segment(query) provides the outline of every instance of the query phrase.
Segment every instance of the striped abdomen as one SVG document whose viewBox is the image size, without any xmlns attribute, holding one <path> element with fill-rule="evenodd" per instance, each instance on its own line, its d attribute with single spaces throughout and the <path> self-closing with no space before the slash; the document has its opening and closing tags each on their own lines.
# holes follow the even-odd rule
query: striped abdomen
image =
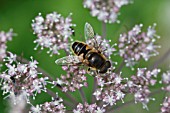
<svg viewBox="0 0 170 113">
<path fill-rule="evenodd" d="M 83 55 L 84 60 L 86 55 L 91 49 L 89 48 L 88 50 L 87 47 L 88 45 L 84 43 L 80 42 L 77 42 L 77 41 L 72 44 L 72 49 L 77 56 L 81 55 L 82 53 Z"/>
<path fill-rule="evenodd" d="M 90 47 L 86 44 L 82 42 L 74 42 L 72 45 L 72 49 L 77 56 L 79 56 L 83 55 L 83 59 L 87 62 L 83 62 L 89 66 L 94 68 L 98 70 L 100 74 L 101 73 L 106 73 L 109 67 L 110 69 L 111 65 L 110 61 L 107 61 L 105 57 L 105 56 L 100 53 L 95 49 Z"/>
</svg>

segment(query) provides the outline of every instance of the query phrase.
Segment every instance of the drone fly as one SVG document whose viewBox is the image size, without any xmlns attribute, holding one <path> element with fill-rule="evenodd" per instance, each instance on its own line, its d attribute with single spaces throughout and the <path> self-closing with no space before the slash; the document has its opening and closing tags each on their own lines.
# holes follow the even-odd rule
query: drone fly
<svg viewBox="0 0 170 113">
<path fill-rule="evenodd" d="M 98 73 L 102 73 L 100 74 L 106 73 L 109 68 L 111 67 L 111 63 L 110 62 L 100 50 L 99 43 L 98 45 L 97 41 L 94 36 L 94 32 L 92 26 L 88 23 L 86 23 L 85 26 L 84 31 L 85 35 L 85 39 L 87 40 L 90 39 L 94 39 L 93 44 L 89 44 L 79 41 L 77 41 L 73 42 L 71 48 L 73 52 L 76 55 L 72 55 L 61 58 L 56 60 L 55 63 L 59 65 L 82 65 L 82 64 L 89 67 L 88 70 L 94 70 Z"/>
</svg>

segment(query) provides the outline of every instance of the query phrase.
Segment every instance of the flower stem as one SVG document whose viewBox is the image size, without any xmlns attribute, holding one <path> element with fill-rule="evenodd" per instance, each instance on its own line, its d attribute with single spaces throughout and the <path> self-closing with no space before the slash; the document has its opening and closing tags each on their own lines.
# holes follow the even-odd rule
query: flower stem
<svg viewBox="0 0 170 113">
<path fill-rule="evenodd" d="M 106 23 L 104 22 L 102 22 L 102 38 L 105 39 L 106 37 Z"/>
<path fill-rule="evenodd" d="M 97 79 L 98 78 L 94 77 L 94 82 L 92 94 L 92 101 L 90 102 L 95 103 L 96 101 L 95 95 L 94 97 L 93 94 L 97 88 Z M 96 75 L 97 77 L 97 72 Z"/>
<path fill-rule="evenodd" d="M 125 64 L 125 63 L 126 62 L 122 61 L 118 68 L 115 70 L 115 73 L 120 73 Z"/>
<path fill-rule="evenodd" d="M 74 108 L 76 107 L 76 103 L 74 106 L 73 103 L 69 102 L 65 100 L 63 100 L 63 103 L 68 106 Z M 47 90 L 47 94 L 48 94 L 54 98 L 57 98 L 55 93 L 48 89 Z"/>
<path fill-rule="evenodd" d="M 83 104 L 84 103 L 87 101 L 86 98 L 85 94 L 82 88 L 80 88 L 79 91 Z"/>
<path fill-rule="evenodd" d="M 166 60 L 166 57 L 167 59 L 170 54 L 170 49 L 169 47 L 168 51 L 165 52 L 162 57 L 161 57 L 153 63 L 154 64 L 149 67 L 150 69 L 157 68 L 159 64 L 164 63 L 162 62 Z"/>
</svg>

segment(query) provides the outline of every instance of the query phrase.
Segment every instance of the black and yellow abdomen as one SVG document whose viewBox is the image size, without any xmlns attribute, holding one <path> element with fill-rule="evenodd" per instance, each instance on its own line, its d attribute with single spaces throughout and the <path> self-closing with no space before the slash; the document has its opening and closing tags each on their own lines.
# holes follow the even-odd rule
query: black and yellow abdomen
<svg viewBox="0 0 170 113">
<path fill-rule="evenodd" d="M 88 45 L 82 42 L 79 42 L 77 41 L 72 44 L 72 49 L 74 53 L 78 56 L 82 54 L 83 54 L 83 58 L 85 59 L 86 54 L 92 49 L 87 49 L 87 47 Z"/>
<path fill-rule="evenodd" d="M 85 43 L 76 41 L 76 43 L 75 41 L 72 45 L 72 49 L 74 53 L 78 56 L 81 56 L 82 60 L 83 59 L 85 60 L 81 63 L 83 63 L 89 66 L 90 67 L 94 68 L 100 71 L 98 72 L 101 73 L 106 73 L 108 68 L 112 67 L 111 66 L 110 62 L 106 60 L 105 56 L 103 55 L 95 49 L 96 48 L 91 47 Z"/>
</svg>

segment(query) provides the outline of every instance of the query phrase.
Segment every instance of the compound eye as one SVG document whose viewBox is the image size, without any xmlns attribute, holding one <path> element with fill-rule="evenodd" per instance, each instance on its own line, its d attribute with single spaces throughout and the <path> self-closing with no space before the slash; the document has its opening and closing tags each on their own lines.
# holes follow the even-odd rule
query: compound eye
<svg viewBox="0 0 170 113">
<path fill-rule="evenodd" d="M 106 61 L 105 67 L 106 66 L 108 68 L 112 67 L 111 66 L 111 65 L 110 61 Z"/>
</svg>

